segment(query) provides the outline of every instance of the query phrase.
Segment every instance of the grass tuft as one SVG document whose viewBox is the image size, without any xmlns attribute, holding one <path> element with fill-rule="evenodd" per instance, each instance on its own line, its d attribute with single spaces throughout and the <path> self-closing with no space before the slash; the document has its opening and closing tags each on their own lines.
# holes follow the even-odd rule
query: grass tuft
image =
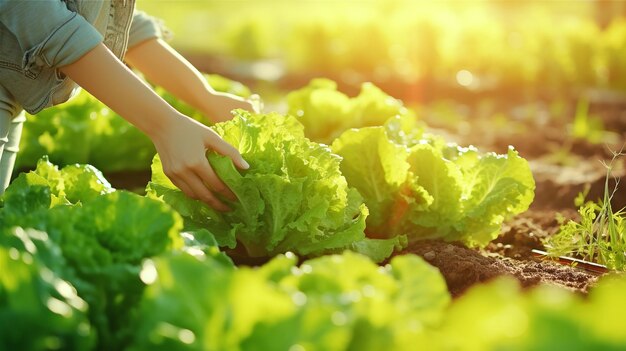
<svg viewBox="0 0 626 351">
<path fill-rule="evenodd" d="M 605 265 L 608 269 L 626 271 L 626 207 L 614 212 L 610 202 L 618 191 L 620 179 L 611 175 L 617 160 L 626 154 L 623 147 L 619 152 L 614 152 L 610 163 L 602 162 L 606 169 L 606 174 L 603 198 L 596 202 L 583 200 L 587 193 L 580 193 L 576 200 L 581 218 L 580 222 L 571 220 L 561 225 L 558 233 L 543 241 L 549 256 L 571 256 Z M 615 179 L 616 184 L 612 189 L 608 186 L 611 178 Z"/>
</svg>

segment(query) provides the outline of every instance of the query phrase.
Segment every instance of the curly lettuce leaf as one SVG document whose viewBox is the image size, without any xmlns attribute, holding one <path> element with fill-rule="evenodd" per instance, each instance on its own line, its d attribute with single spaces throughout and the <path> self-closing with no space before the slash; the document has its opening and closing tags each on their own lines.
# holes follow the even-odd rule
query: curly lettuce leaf
<svg viewBox="0 0 626 351">
<path fill-rule="evenodd" d="M 470 243 L 481 244 L 492 240 L 500 229 L 503 222 L 515 215 L 526 211 L 534 198 L 535 182 L 528 163 L 513 147 L 509 147 L 507 155 L 501 155 L 494 153 L 488 153 L 478 156 L 474 164 L 467 164 L 461 168 L 465 182 L 464 190 L 466 194 L 462 203 L 465 210 L 463 225 L 463 230 L 471 234 Z"/>
<path fill-rule="evenodd" d="M 11 184 L 3 196 L 4 215 L 25 216 L 36 214 L 38 210 L 44 210 L 59 205 L 72 205 L 82 201 L 91 200 L 101 195 L 114 191 L 114 190 L 98 169 L 88 165 L 71 165 L 60 169 L 49 161 L 46 156 L 38 161 L 36 169 L 27 173 L 20 174 Z"/>
<path fill-rule="evenodd" d="M 387 137 L 384 129 L 379 127 L 364 128 L 348 130 L 332 143 L 332 151 L 343 157 L 341 164 L 341 170 L 350 185 L 358 189 L 365 200 L 371 215 L 367 218 L 368 235 L 372 237 L 390 237 L 400 233 L 389 233 L 393 228 L 388 226 L 390 217 L 397 210 L 396 205 L 399 195 L 407 192 L 416 194 L 412 205 L 418 206 L 432 202 L 425 192 L 418 188 L 413 187 L 407 181 L 410 165 L 407 160 L 408 154 L 407 148 L 392 142 Z"/>
</svg>

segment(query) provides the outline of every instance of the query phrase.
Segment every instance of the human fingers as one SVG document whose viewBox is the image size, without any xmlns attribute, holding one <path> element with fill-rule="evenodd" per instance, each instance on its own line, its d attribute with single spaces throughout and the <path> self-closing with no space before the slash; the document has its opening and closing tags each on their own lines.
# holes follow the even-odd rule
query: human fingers
<svg viewBox="0 0 626 351">
<path fill-rule="evenodd" d="M 221 194 L 227 198 L 233 201 L 237 199 L 235 195 L 221 179 L 216 174 L 213 169 L 207 161 L 205 161 L 195 166 L 194 170 L 196 174 L 203 182 L 207 186 L 213 191 Z"/>
<path fill-rule="evenodd" d="M 199 200 L 199 199 L 196 194 L 192 191 L 191 187 L 181 178 L 174 174 L 167 174 L 166 172 L 166 174 L 173 184 L 186 194 L 188 196 L 194 199 Z"/>
<path fill-rule="evenodd" d="M 216 197 L 196 174 L 192 171 L 186 173 L 184 180 L 186 184 L 188 184 L 191 190 L 195 195 L 200 200 L 206 203 L 211 207 L 216 210 L 224 212 L 232 210 L 228 206 L 223 203 Z"/>
<path fill-rule="evenodd" d="M 214 132 L 210 131 L 207 135 L 205 142 L 205 146 L 215 151 L 220 154 L 231 158 L 236 166 L 241 169 L 249 169 L 249 164 L 244 160 L 242 156 L 237 149 L 222 139 Z"/>
<path fill-rule="evenodd" d="M 175 185 L 188 196 L 193 199 L 203 201 L 213 208 L 220 211 L 227 211 L 231 210 L 214 196 L 206 186 L 202 182 L 195 173 L 192 166 L 188 166 L 181 168 L 174 168 L 173 171 L 170 167 L 164 168 L 164 172 L 172 182 Z"/>
</svg>

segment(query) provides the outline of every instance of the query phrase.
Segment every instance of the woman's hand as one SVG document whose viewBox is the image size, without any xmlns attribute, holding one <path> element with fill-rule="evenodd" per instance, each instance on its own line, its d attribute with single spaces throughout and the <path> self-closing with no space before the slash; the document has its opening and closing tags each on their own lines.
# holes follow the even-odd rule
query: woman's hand
<svg viewBox="0 0 626 351">
<path fill-rule="evenodd" d="M 248 169 L 249 165 L 242 157 L 238 150 L 226 142 L 211 129 L 196 121 L 179 113 L 167 127 L 161 129 L 161 134 L 151 136 L 161 160 L 164 172 L 176 186 L 182 190 L 186 195 L 209 204 L 213 208 L 219 211 L 227 211 L 231 209 L 219 199 L 217 193 L 228 199 L 235 201 L 236 197 L 232 192 L 219 178 L 210 165 L 206 157 L 206 149 L 213 150 L 232 159 L 235 165 L 241 169 Z"/>
<path fill-rule="evenodd" d="M 242 109 L 256 113 L 260 113 L 262 107 L 262 103 L 259 96 L 255 94 L 247 99 L 231 94 L 218 92 L 214 92 L 208 95 L 209 97 L 203 104 L 202 113 L 215 123 L 226 121 L 232 119 L 231 111 L 235 109 Z"/>
</svg>

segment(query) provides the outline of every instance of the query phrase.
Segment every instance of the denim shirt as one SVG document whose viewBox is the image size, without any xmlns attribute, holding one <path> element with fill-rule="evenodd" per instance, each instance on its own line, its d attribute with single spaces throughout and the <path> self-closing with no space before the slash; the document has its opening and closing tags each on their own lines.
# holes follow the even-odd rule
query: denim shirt
<svg viewBox="0 0 626 351">
<path fill-rule="evenodd" d="M 0 113 L 9 111 L 14 114 L 22 108 L 33 115 L 45 108 L 67 101 L 79 89 L 74 82 L 60 72 L 57 68 L 74 62 L 102 42 L 119 58 L 123 59 L 126 49 L 149 38 L 164 36 L 165 31 L 155 19 L 141 12 L 134 12 L 134 0 L 106 0 L 102 1 L 86 0 L 0 0 Z"/>
</svg>

